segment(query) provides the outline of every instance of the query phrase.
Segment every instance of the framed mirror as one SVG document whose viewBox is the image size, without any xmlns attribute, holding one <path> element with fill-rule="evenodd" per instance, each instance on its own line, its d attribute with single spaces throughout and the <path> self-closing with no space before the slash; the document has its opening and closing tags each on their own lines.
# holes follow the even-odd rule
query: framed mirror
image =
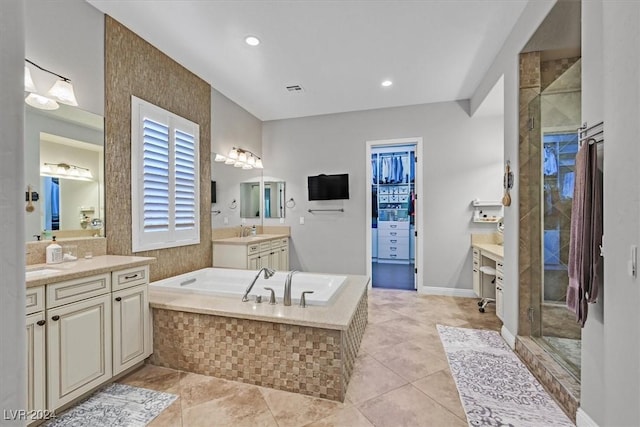
<svg viewBox="0 0 640 427">
<path fill-rule="evenodd" d="M 244 182 L 240 183 L 240 218 L 260 218 L 261 199 L 260 195 L 261 181 L 255 181 L 253 182 Z"/>
<path fill-rule="evenodd" d="M 25 238 L 29 241 L 35 240 L 34 235 L 42 235 L 45 230 L 61 237 L 103 236 L 104 206 L 104 124 L 103 117 L 66 105 L 61 104 L 59 109 L 48 111 L 25 106 L 25 183 L 31 186 L 33 192 L 38 193 L 38 200 L 33 203 L 35 209 L 25 215 Z"/>
<path fill-rule="evenodd" d="M 264 192 L 263 196 L 264 206 L 264 218 L 285 218 L 285 181 L 264 181 Z"/>
</svg>

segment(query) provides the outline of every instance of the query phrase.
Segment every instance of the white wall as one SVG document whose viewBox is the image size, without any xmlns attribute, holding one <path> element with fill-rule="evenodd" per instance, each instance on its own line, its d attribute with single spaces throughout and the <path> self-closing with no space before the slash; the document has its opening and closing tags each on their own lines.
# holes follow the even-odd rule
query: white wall
<svg viewBox="0 0 640 427">
<path fill-rule="evenodd" d="M 500 77 L 504 75 L 504 160 L 511 160 L 511 165 L 514 176 L 518 177 L 519 129 L 519 54 L 554 5 L 556 0 L 536 0 L 528 3 L 518 21 L 470 101 L 472 114 L 476 111 Z M 504 209 L 505 223 L 504 241 L 505 263 L 504 268 L 505 286 L 503 294 L 504 302 L 504 324 L 505 332 L 513 337 L 517 335 L 518 325 L 519 295 L 518 291 L 519 275 L 518 267 L 519 247 L 519 235 L 518 231 L 519 223 L 519 183 L 516 178 L 511 194 L 512 202 L 511 206 Z M 515 286 L 508 286 L 511 282 Z"/>
<path fill-rule="evenodd" d="M 262 122 L 254 116 L 216 90 L 212 88 L 212 154 L 212 180 L 216 181 L 217 197 L 217 203 L 212 205 L 212 211 L 219 210 L 221 214 L 212 214 L 212 228 L 237 226 L 241 223 L 240 212 L 240 182 L 251 181 L 260 181 L 262 172 L 256 169 L 247 171 L 220 163 L 213 162 L 216 153 L 226 155 L 234 147 L 239 147 L 251 151 L 261 157 L 262 149 Z M 247 225 L 260 224 L 260 218 L 246 220 Z M 232 208 L 232 200 L 236 200 L 236 207 Z"/>
<path fill-rule="evenodd" d="M 604 298 L 604 341 L 594 340 L 584 351 L 589 353 L 604 350 L 604 388 L 586 391 L 587 395 L 604 402 L 604 417 L 600 426 L 640 426 L 640 299 L 640 280 L 632 277 L 626 272 L 631 245 L 640 245 L 640 172 L 638 166 L 640 159 L 640 120 L 640 30 L 640 2 L 622 2 L 604 1 L 602 5 L 603 51 L 604 127 L 605 131 L 604 156 L 604 206 L 605 263 Z M 599 326 L 594 322 L 596 332 Z M 585 371 L 582 378 L 590 373 Z"/>
<path fill-rule="evenodd" d="M 0 100 L 0 191 L 0 234 L 4 243 L 0 246 L 0 324 L 3 328 L 0 337 L 0 408 L 7 410 L 15 410 L 26 409 L 25 336 L 25 279 L 24 275 L 25 249 L 23 238 L 25 191 L 23 176 L 23 130 L 24 110 L 23 106 L 24 10 L 23 2 L 19 0 L 3 0 L 0 4 Z M 6 420 L 3 415 L 0 425 L 25 425 L 25 422 Z"/>
<path fill-rule="evenodd" d="M 25 5 L 26 12 L 25 19 L 26 30 L 25 57 L 45 68 L 68 78 L 72 81 L 79 108 L 104 116 L 104 15 L 83 0 L 58 0 L 54 1 L 26 0 Z M 44 72 L 32 70 L 32 76 L 39 89 L 46 92 L 57 78 Z"/>
<path fill-rule="evenodd" d="M 264 122 L 263 127 L 264 174 L 278 176 L 286 181 L 286 198 L 294 198 L 297 206 L 286 210 L 285 224 L 292 227 L 291 254 L 291 267 L 307 271 L 365 274 L 366 192 L 369 186 L 366 180 L 366 141 L 398 138 L 423 137 L 425 159 L 419 159 L 424 179 L 419 197 L 424 197 L 425 212 L 420 213 L 425 237 L 419 250 L 424 258 L 424 286 L 472 289 L 470 242 L 470 233 L 479 227 L 472 227 L 471 201 L 475 198 L 500 199 L 502 187 L 502 117 L 469 118 L 465 103 L 451 102 L 374 110 Z M 350 200 L 309 202 L 307 195 L 307 175 L 349 173 Z M 345 208 L 345 213 L 307 213 L 308 208 L 334 208 Z M 277 219 L 266 219 L 265 225 L 279 224 Z M 305 225 L 300 225 L 300 217 L 304 217 Z M 491 226 L 480 231 L 494 231 Z"/>
<path fill-rule="evenodd" d="M 602 20 L 602 0 L 582 2 L 582 119 L 591 125 L 604 120 L 603 64 L 602 39 L 603 35 Z M 604 369 L 604 305 L 602 301 L 589 307 L 588 319 L 582 331 L 582 343 L 581 366 L 582 371 L 580 409 L 601 426 L 605 426 L 605 400 L 602 394 L 605 386 Z M 616 173 L 609 168 L 606 172 L 605 185 L 609 183 L 610 173 Z M 610 196 L 605 188 L 606 197 Z M 610 203 L 607 197 L 605 204 Z M 608 271 L 605 266 L 605 276 Z"/>
</svg>

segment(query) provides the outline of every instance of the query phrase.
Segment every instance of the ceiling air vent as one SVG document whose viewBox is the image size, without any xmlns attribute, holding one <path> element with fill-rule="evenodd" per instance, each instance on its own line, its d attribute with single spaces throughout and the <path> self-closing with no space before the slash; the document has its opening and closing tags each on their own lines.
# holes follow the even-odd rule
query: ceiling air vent
<svg viewBox="0 0 640 427">
<path fill-rule="evenodd" d="M 292 93 L 300 93 L 304 92 L 304 89 L 299 85 L 293 85 L 289 86 L 286 86 L 286 90 Z"/>
</svg>

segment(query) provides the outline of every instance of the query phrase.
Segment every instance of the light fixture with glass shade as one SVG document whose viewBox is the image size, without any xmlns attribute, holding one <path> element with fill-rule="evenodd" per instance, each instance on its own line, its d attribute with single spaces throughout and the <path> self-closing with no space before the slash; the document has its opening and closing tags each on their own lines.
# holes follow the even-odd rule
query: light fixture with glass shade
<svg viewBox="0 0 640 427">
<path fill-rule="evenodd" d="M 249 150 L 233 147 L 226 156 L 220 154 L 216 154 L 214 160 L 216 162 L 223 162 L 229 165 L 246 170 L 249 170 L 254 168 L 263 169 L 263 164 L 261 158 Z"/>
<path fill-rule="evenodd" d="M 59 108 L 58 102 L 73 106 L 78 106 L 78 104 L 71 81 L 67 78 L 42 67 L 28 59 L 24 60 L 38 69 L 53 75 L 59 78 L 48 91 L 46 96 L 39 93 L 31 74 L 29 67 L 25 65 L 25 76 L 24 74 L 25 85 L 24 90 L 31 93 L 24 99 L 27 104 L 39 109 L 52 110 Z"/>
</svg>

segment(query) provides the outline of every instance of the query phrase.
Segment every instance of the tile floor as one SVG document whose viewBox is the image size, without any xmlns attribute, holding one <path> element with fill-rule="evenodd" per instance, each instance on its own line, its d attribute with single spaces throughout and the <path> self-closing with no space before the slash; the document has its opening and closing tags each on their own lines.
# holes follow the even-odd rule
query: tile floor
<svg viewBox="0 0 640 427">
<path fill-rule="evenodd" d="M 123 383 L 177 394 L 179 398 L 148 426 L 220 427 L 224 426 L 329 427 L 391 426 L 395 427 L 444 426 L 467 426 L 466 418 L 457 393 L 436 328 L 437 324 L 498 330 L 501 325 L 492 306 L 483 314 L 479 312 L 475 299 L 419 295 L 415 292 L 383 289 L 372 289 L 369 301 L 369 321 L 344 403 L 337 402 L 148 365 L 119 380 Z"/>
</svg>

